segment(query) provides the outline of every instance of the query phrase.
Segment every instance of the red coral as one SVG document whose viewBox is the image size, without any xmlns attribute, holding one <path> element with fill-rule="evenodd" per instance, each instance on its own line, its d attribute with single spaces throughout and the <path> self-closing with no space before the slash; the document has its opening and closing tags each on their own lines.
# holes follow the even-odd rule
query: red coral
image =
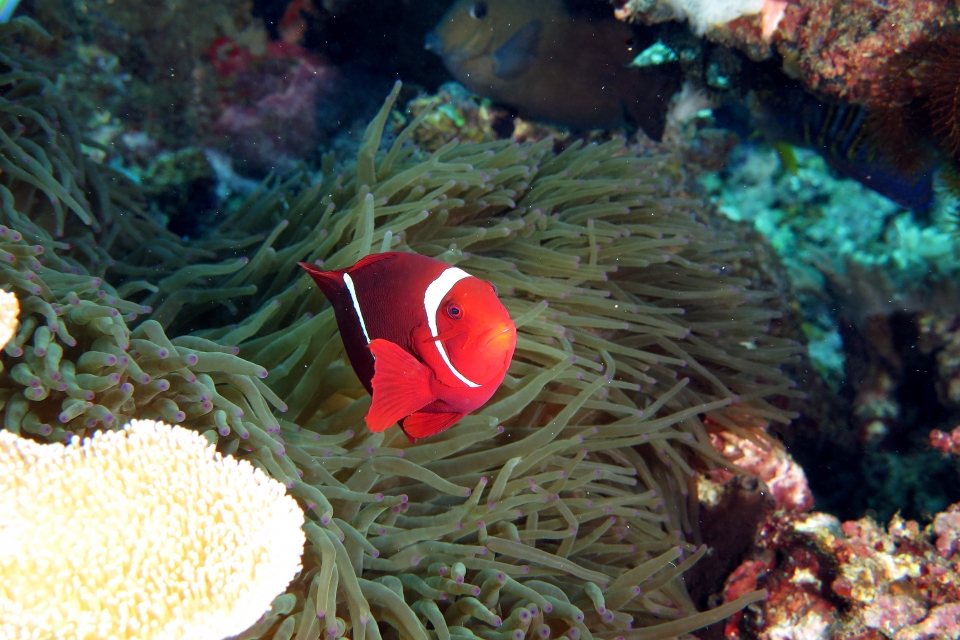
<svg viewBox="0 0 960 640">
<path fill-rule="evenodd" d="M 931 446 L 948 455 L 960 455 L 960 425 L 948 433 L 936 429 L 931 431 L 929 435 L 929 441 Z"/>
<path fill-rule="evenodd" d="M 727 579 L 724 589 L 724 602 L 730 602 L 747 593 L 756 590 L 760 579 L 763 575 L 775 566 L 773 552 L 760 553 L 759 558 L 744 561 L 740 566 L 735 569 Z M 730 640 L 735 640 L 740 637 L 739 626 L 744 612 L 738 612 L 726 620 L 724 628 L 724 636 Z"/>
<path fill-rule="evenodd" d="M 254 60 L 254 55 L 247 49 L 242 47 L 234 40 L 225 36 L 221 36 L 216 38 L 210 46 L 203 51 L 219 77 L 224 78 L 230 77 L 247 69 Z"/>
</svg>

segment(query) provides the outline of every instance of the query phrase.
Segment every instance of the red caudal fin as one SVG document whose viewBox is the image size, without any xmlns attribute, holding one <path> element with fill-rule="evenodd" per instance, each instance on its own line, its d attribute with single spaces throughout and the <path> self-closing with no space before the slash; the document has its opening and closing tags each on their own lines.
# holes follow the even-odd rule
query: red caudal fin
<svg viewBox="0 0 960 640">
<path fill-rule="evenodd" d="M 375 358 L 374 369 L 372 403 L 366 417 L 367 426 L 371 431 L 379 432 L 384 430 L 435 400 L 430 390 L 431 371 L 412 355 L 393 342 L 381 339 L 375 339 L 368 345 Z"/>
<path fill-rule="evenodd" d="M 313 264 L 298 261 L 298 265 L 302 267 L 312 278 L 328 300 L 333 301 L 337 293 L 343 290 L 345 286 L 342 275 L 342 271 L 323 271 L 317 266 Z"/>
<path fill-rule="evenodd" d="M 404 431 L 412 441 L 434 435 L 441 432 L 456 423 L 466 415 L 465 413 L 439 413 L 415 412 L 403 421 L 402 426 Z"/>
</svg>

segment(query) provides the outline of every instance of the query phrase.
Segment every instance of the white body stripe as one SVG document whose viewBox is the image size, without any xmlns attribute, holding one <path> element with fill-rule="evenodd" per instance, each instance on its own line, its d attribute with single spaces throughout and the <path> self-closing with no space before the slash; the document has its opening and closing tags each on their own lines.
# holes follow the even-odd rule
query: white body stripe
<svg viewBox="0 0 960 640">
<path fill-rule="evenodd" d="M 352 301 L 353 306 L 358 319 L 367 344 L 371 342 L 357 296 L 354 284 L 352 279 L 347 273 L 343 273 L 343 279 Z"/>
<path fill-rule="evenodd" d="M 456 283 L 470 275 L 459 268 L 451 267 L 442 272 L 426 289 L 424 295 L 424 306 L 430 331 L 433 338 L 438 336 L 437 314 L 441 303 L 443 299 Z M 433 341 L 442 359 L 452 373 L 467 386 L 475 388 L 482 386 L 468 379 L 453 366 L 441 341 Z"/>
</svg>

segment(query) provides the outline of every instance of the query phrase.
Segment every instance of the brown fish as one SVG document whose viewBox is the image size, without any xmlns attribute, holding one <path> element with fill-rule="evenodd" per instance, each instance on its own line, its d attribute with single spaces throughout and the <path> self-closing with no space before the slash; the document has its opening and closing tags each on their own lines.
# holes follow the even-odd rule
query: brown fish
<svg viewBox="0 0 960 640">
<path fill-rule="evenodd" d="M 612 18 L 608 20 L 571 15 L 562 0 L 457 0 L 434 30 L 426 35 L 426 48 L 440 55 L 451 74 L 470 90 L 516 108 L 525 117 L 578 128 L 614 128 L 626 125 L 637 125 L 658 141 L 662 135 L 668 102 L 678 86 L 680 73 L 670 73 L 672 67 L 641 69 L 628 67 L 635 55 L 630 46 L 633 36 L 630 27 Z"/>
</svg>

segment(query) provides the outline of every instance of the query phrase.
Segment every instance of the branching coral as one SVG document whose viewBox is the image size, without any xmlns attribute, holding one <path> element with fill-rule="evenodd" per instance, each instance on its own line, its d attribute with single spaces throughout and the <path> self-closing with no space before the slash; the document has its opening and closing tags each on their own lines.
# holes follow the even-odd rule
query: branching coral
<svg viewBox="0 0 960 640">
<path fill-rule="evenodd" d="M 134 638 L 219 640 L 247 629 L 301 568 L 303 514 L 281 485 L 244 462 L 222 457 L 196 432 L 151 421 L 134 421 L 121 432 L 102 432 L 81 443 L 43 445 L 0 430 L 0 605 L 0 633 L 6 638 Z"/>
<path fill-rule="evenodd" d="M 702 415 L 745 437 L 761 440 L 764 421 L 790 418 L 768 400 L 791 389 L 777 365 L 794 357 L 797 345 L 767 336 L 765 296 L 729 273 L 740 252 L 729 237 L 706 228 L 698 214 L 702 204 L 674 193 L 680 170 L 669 157 L 641 156 L 620 141 L 553 154 L 549 143 L 447 144 L 428 154 L 406 144 L 419 118 L 382 154 L 376 150 L 398 87 L 367 132 L 355 165 L 339 168 L 327 157 L 322 181 L 312 184 L 304 175 L 268 183 L 210 237 L 179 248 L 171 239 L 131 251 L 73 257 L 7 199 L 2 278 L 24 296 L 22 326 L 5 352 L 5 428 L 52 440 L 121 422 L 128 416 L 165 418 L 202 432 L 224 452 L 240 455 L 285 484 L 310 512 L 303 572 L 246 638 L 453 638 L 649 638 L 668 638 L 716 621 L 763 596 L 757 591 L 709 612 L 696 613 L 680 575 L 706 551 L 687 542 L 696 537 L 690 488 L 696 465 L 729 465 L 711 446 Z M 345 359 L 331 311 L 295 262 L 320 260 L 326 268 L 342 268 L 374 250 L 415 251 L 446 260 L 496 284 L 519 329 L 517 354 L 503 387 L 487 406 L 440 435 L 411 446 L 397 429 L 374 435 L 362 427 L 369 400 Z M 151 319 L 130 330 L 136 314 L 152 312 Z M 188 255 L 221 261 L 189 265 Z M 169 268 L 156 278 L 158 259 Z"/>
</svg>

